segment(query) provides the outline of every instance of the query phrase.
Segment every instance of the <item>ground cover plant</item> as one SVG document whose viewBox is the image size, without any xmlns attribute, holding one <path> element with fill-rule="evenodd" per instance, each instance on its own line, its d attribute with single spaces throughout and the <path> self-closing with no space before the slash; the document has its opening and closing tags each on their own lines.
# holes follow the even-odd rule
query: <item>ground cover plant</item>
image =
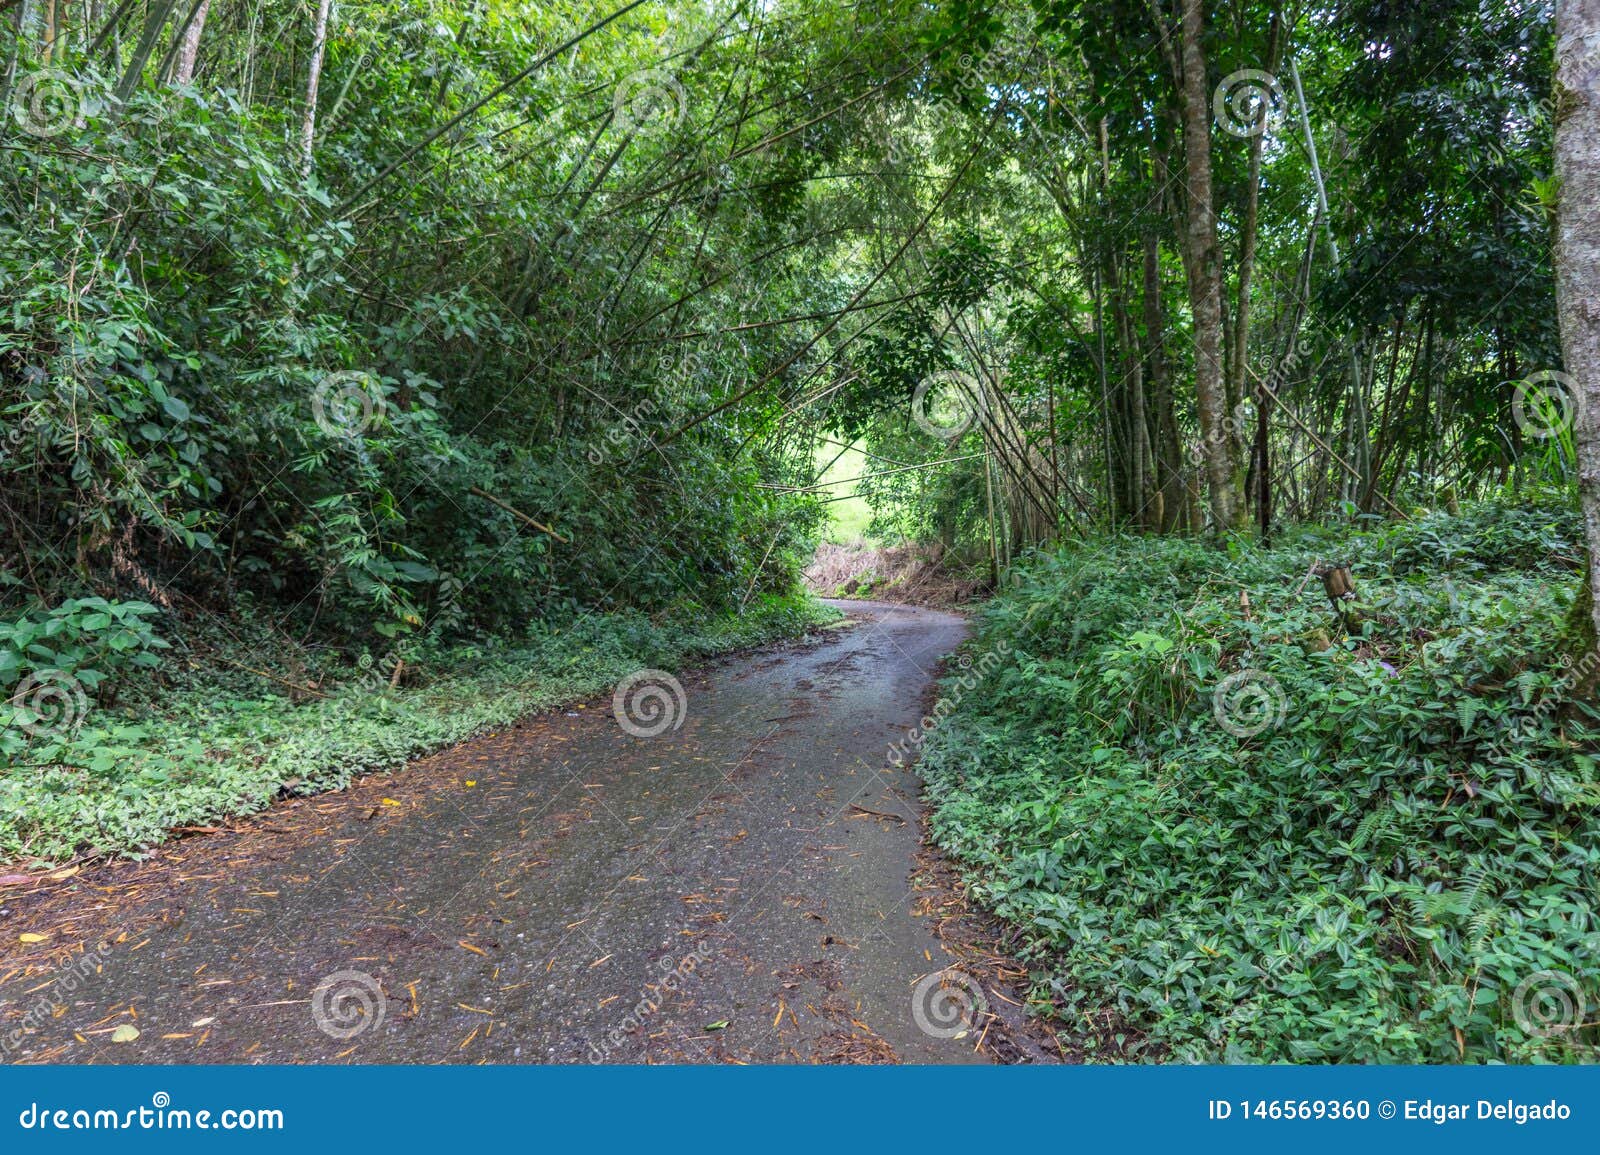
<svg viewBox="0 0 1600 1155">
<path fill-rule="evenodd" d="M 536 630 L 521 638 L 409 647 L 402 658 L 342 655 L 311 659 L 300 674 L 309 684 L 276 684 L 247 669 L 212 662 L 114 706 L 46 696 L 0 705 L 10 760 L 0 766 L 0 860 L 32 858 L 58 864 L 80 854 L 137 853 L 165 837 L 169 828 L 260 810 L 276 797 L 340 788 L 361 773 L 398 769 L 409 759 L 536 711 L 610 690 L 619 680 L 642 669 L 675 670 L 713 655 L 793 636 L 839 615 L 800 596 L 762 596 L 739 613 L 710 613 L 687 602 L 654 617 L 635 613 L 588 616 L 562 627 Z"/>
<path fill-rule="evenodd" d="M 935 732 L 922 759 L 937 840 L 966 863 L 979 896 L 1033 936 L 1042 1003 L 1107 1056 L 1195 1061 L 1557 1062 L 1593 1054 L 1594 1030 L 1547 1032 L 1559 1002 L 1600 979 L 1600 788 L 1595 707 L 1570 696 L 1574 678 L 1560 641 L 1575 587 L 1576 519 L 1564 506 L 1494 507 L 1434 515 L 1375 532 L 1313 535 L 1270 549 L 1111 537 L 1035 557 L 984 611 L 974 647 L 1008 654 Z M 1316 561 L 1352 561 L 1362 634 L 1347 634 L 1309 570 Z"/>
</svg>

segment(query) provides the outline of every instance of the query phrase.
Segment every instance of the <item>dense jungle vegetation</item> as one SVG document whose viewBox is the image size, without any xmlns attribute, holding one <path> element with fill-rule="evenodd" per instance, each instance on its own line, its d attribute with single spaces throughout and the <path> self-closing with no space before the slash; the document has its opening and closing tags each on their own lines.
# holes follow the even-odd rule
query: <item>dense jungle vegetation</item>
<svg viewBox="0 0 1600 1155">
<path fill-rule="evenodd" d="M 923 756 L 937 839 L 962 861 L 977 896 L 1028 931 L 1038 1009 L 1102 1058 L 1437 1061 L 1592 1059 L 1593 1019 L 1549 1031 L 1553 1000 L 1583 989 L 1600 1006 L 1600 830 L 1588 561 L 1600 535 L 1600 491 L 1588 400 L 1600 349 L 1600 233 L 1586 216 L 1580 139 L 1600 122 L 1600 32 L 1549 0 L 703 0 L 0 0 L 0 589 L 0 859 L 39 863 L 148 848 L 170 828 L 334 785 L 623 676 L 797 633 L 829 617 L 798 585 L 839 496 L 834 460 L 852 453 L 873 542 L 914 542 L 993 591 L 970 646 L 1003 657 L 973 690 L 952 682 Z"/>
</svg>

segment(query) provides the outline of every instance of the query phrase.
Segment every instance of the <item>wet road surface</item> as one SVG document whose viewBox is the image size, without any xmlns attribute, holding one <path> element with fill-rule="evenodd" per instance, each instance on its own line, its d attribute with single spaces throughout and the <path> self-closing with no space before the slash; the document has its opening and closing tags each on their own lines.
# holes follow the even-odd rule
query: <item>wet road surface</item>
<svg viewBox="0 0 1600 1155">
<path fill-rule="evenodd" d="M 64 1013 L 32 1017 L 10 1058 L 68 1062 L 984 1062 L 971 1039 L 932 1014 L 920 1026 L 912 1002 L 919 983 L 950 961 L 926 920 L 915 915 L 909 875 L 920 843 L 918 785 L 911 771 L 889 766 L 889 746 L 901 740 L 925 710 L 938 662 L 966 636 L 961 618 L 896 605 L 840 603 L 855 620 L 820 639 L 724 661 L 654 703 L 680 724 L 650 738 L 626 733 L 606 700 L 539 718 L 420 761 L 401 775 L 371 780 L 370 798 L 320 805 L 304 799 L 267 811 L 249 853 L 226 832 L 182 840 L 166 868 L 158 918 L 98 950 L 98 971 L 41 992 L 38 972 L 0 985 L 16 1024 L 18 1011 L 45 996 L 65 1005 Z M 922 981 L 922 1016 L 938 988 Z"/>
</svg>

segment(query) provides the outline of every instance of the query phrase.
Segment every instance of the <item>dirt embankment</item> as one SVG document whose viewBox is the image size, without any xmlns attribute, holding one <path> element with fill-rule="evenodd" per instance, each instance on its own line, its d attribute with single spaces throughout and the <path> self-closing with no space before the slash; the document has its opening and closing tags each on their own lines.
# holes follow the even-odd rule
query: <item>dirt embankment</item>
<svg viewBox="0 0 1600 1155">
<path fill-rule="evenodd" d="M 879 548 L 859 541 L 847 544 L 824 543 L 806 570 L 805 579 L 808 588 L 820 596 L 871 599 L 939 608 L 957 607 L 987 593 L 987 584 L 974 576 L 969 567 L 959 564 L 940 546 L 909 543 Z"/>
</svg>

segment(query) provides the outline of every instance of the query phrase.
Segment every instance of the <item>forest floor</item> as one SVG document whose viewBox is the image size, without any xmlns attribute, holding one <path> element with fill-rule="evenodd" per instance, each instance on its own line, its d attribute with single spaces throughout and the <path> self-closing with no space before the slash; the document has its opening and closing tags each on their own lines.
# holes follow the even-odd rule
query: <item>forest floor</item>
<svg viewBox="0 0 1600 1155">
<path fill-rule="evenodd" d="M 950 869 L 924 845 L 919 781 L 887 758 L 928 707 L 942 659 L 967 635 L 963 618 L 931 610 L 855 601 L 849 621 L 806 642 L 725 660 L 687 678 L 682 726 L 647 739 L 623 732 L 605 699 L 530 719 L 332 793 L 283 801 L 264 812 L 165 844 L 144 861 L 112 860 L 3 901 L 8 940 L 0 945 L 0 1034 L 12 1059 L 39 1062 L 973 1062 L 1059 1059 L 1049 1035 L 1023 1015 L 1028 976 L 1003 951 L 994 925 L 968 907 Z"/>
</svg>

